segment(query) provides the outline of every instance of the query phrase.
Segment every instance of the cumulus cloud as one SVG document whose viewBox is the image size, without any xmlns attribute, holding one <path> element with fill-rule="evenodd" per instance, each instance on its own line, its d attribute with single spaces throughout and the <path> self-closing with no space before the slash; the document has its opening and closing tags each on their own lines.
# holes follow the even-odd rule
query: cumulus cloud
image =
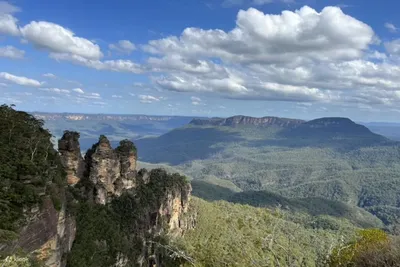
<svg viewBox="0 0 400 267">
<path fill-rule="evenodd" d="M 47 73 L 43 74 L 44 77 L 49 78 L 56 78 L 56 75 L 55 75 L 51 73 Z"/>
<path fill-rule="evenodd" d="M 103 56 L 98 45 L 84 38 L 76 36 L 74 32 L 57 24 L 44 21 L 33 21 L 28 24 L 20 28 L 21 34 L 25 39 L 39 48 L 46 49 L 55 53 L 71 53 L 69 54 L 80 56 L 84 58 L 95 60 L 100 58 Z"/>
<path fill-rule="evenodd" d="M 158 76 L 153 76 L 152 80 L 156 87 L 177 92 L 198 92 L 217 95 L 228 98 L 255 100 L 306 102 L 322 102 L 336 104 L 341 103 L 372 105 L 394 105 L 398 97 L 392 92 L 400 90 L 399 67 L 389 61 L 385 53 L 372 50 L 370 45 L 377 44 L 378 39 L 370 26 L 346 14 L 338 7 L 326 7 L 319 12 L 306 6 L 296 11 L 283 11 L 280 15 L 265 14 L 253 8 L 238 13 L 235 28 L 228 32 L 216 29 L 211 30 L 196 28 L 186 28 L 180 36 L 170 36 L 166 38 L 151 41 L 142 47 L 147 52 L 153 55 L 147 62 L 149 70 L 163 73 Z M 400 41 L 395 40 L 384 44 L 390 54 L 400 54 Z M 201 102 L 193 100 L 195 105 Z"/>
<path fill-rule="evenodd" d="M 80 65 L 99 70 L 105 70 L 119 72 L 141 73 L 144 71 L 140 65 L 129 60 L 107 60 L 105 61 L 88 59 L 84 57 L 78 55 L 74 55 L 65 53 L 51 53 L 50 56 L 52 58 L 59 61 L 68 61 L 74 64 Z"/>
<path fill-rule="evenodd" d="M 128 40 L 121 40 L 114 44 L 110 44 L 109 47 L 110 50 L 116 51 L 120 53 L 127 54 L 131 54 L 135 49 L 136 51 L 136 46 L 131 42 Z"/>
<path fill-rule="evenodd" d="M 390 23 L 386 23 L 384 24 L 385 28 L 387 28 L 390 32 L 394 33 L 398 31 L 398 29 L 394 24 Z"/>
<path fill-rule="evenodd" d="M 0 72 L 0 78 L 2 78 L 2 79 L 12 83 L 24 86 L 33 87 L 39 87 L 43 84 L 42 83 L 36 80 L 21 76 L 17 76 L 6 72 Z"/>
<path fill-rule="evenodd" d="M 202 100 L 198 97 L 192 96 L 191 99 L 193 101 L 201 102 Z"/>
<path fill-rule="evenodd" d="M 202 99 L 198 97 L 193 96 L 190 98 L 192 102 L 191 101 L 192 105 L 205 105 L 202 103 Z"/>
<path fill-rule="evenodd" d="M 75 88 L 71 90 L 79 94 L 84 94 L 84 91 L 80 88 Z"/>
<path fill-rule="evenodd" d="M 18 7 L 13 5 L 6 1 L 0 1 L 0 14 L 11 14 L 16 13 L 21 11 L 22 10 Z"/>
<path fill-rule="evenodd" d="M 10 14 L 1 14 L 0 12 L 0 34 L 10 35 L 17 36 L 20 34 L 17 24 L 18 21 L 15 17 Z"/>
<path fill-rule="evenodd" d="M 397 39 L 392 41 L 384 43 L 384 45 L 388 53 L 392 55 L 399 55 L 400 53 L 400 39 Z"/>
<path fill-rule="evenodd" d="M 161 99 L 150 95 L 139 95 L 138 97 L 141 103 L 148 103 L 159 102 L 160 100 Z"/>
<path fill-rule="evenodd" d="M 0 47 L 0 57 L 4 57 L 12 59 L 20 59 L 24 58 L 25 51 L 21 50 L 18 49 L 12 46 L 8 45 L 9 46 Z"/>
<path fill-rule="evenodd" d="M 199 57 L 220 58 L 227 62 L 245 63 L 256 62 L 267 64 L 284 64 L 300 65 L 313 60 L 346 60 L 360 57 L 370 44 L 376 40 L 372 28 L 360 21 L 343 13 L 339 7 L 326 7 L 320 12 L 306 6 L 294 12 L 290 11 L 284 11 L 279 15 L 266 14 L 256 9 L 240 10 L 237 16 L 236 27 L 229 32 L 218 30 L 205 30 L 197 28 L 186 28 L 180 37 L 173 36 L 158 40 L 153 40 L 143 47 L 149 53 L 165 55 L 177 54 L 187 58 Z"/>
<path fill-rule="evenodd" d="M 120 95 L 112 95 L 112 98 L 122 98 L 122 96 Z"/>
</svg>

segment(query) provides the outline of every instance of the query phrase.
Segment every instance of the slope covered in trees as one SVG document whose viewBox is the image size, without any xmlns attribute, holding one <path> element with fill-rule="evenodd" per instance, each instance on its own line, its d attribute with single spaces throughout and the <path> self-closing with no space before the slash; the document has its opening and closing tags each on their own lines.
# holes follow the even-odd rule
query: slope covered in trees
<svg viewBox="0 0 400 267">
<path fill-rule="evenodd" d="M 312 198 L 320 198 L 342 202 L 352 206 L 357 206 L 375 214 L 387 224 L 397 223 L 399 215 L 400 167 L 400 144 L 373 133 L 367 128 L 344 118 L 323 118 L 295 125 L 245 125 L 223 126 L 197 122 L 170 132 L 157 138 L 141 139 L 136 142 L 142 156 L 142 161 L 172 165 L 194 179 L 206 181 L 223 179 L 241 191 L 255 191 L 266 190 L 285 197 L 297 199 Z M 230 195 L 222 186 L 212 186 L 208 183 L 209 190 L 201 192 L 209 194 L 208 199 L 213 198 L 212 193 Z M 194 185 L 194 195 L 197 189 L 203 189 Z"/>
</svg>

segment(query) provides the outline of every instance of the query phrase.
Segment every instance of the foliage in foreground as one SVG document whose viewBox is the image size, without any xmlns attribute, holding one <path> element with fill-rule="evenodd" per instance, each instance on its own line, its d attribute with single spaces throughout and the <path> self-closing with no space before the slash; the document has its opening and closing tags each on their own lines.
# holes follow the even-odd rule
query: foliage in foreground
<svg viewBox="0 0 400 267">
<path fill-rule="evenodd" d="M 274 210 L 263 208 L 256 208 L 248 205 L 234 204 L 223 201 L 209 202 L 193 197 L 191 201 L 198 213 L 197 224 L 195 229 L 186 233 L 179 246 L 184 247 L 189 255 L 193 257 L 196 266 L 310 266 L 321 266 L 326 265 L 329 256 L 333 248 L 339 245 L 343 237 L 350 238 L 356 229 L 347 220 L 339 220 L 328 216 L 320 217 L 313 217 L 303 214 L 291 215 L 278 209 Z"/>
<path fill-rule="evenodd" d="M 0 108 L 0 211 L 0 230 L 15 231 L 24 224 L 23 217 L 23 208 L 40 204 L 42 195 L 50 195 L 54 204 L 58 203 L 58 189 L 65 181 L 65 176 L 57 153 L 53 148 L 51 141 L 51 134 L 43 128 L 43 121 L 38 120 L 28 113 L 14 110 L 12 106 L 2 105 Z M 58 204 L 55 208 L 59 208 Z"/>
<path fill-rule="evenodd" d="M 340 266 L 363 267 L 391 267 L 400 266 L 400 242 L 399 237 L 389 237 L 384 231 L 377 229 L 366 229 L 362 230 L 359 230 L 355 239 L 344 245 L 339 246 L 334 249 L 329 261 L 329 266 L 336 267 Z"/>
<path fill-rule="evenodd" d="M 168 174 L 162 169 L 153 169 L 149 174 L 149 183 L 145 184 L 140 182 L 137 188 L 122 195 L 106 205 L 84 202 L 75 206 L 77 225 L 77 233 L 72 250 L 68 256 L 68 266 L 73 267 L 108 267 L 120 261 L 126 262 L 126 266 L 137 266 L 137 261 L 145 261 L 149 258 L 156 257 L 162 260 L 164 266 L 178 266 L 183 259 L 178 255 L 170 258 L 172 252 L 169 245 L 169 240 L 163 229 L 163 222 L 161 218 L 153 218 L 153 214 L 157 214 L 162 202 L 166 201 L 166 192 L 187 185 L 186 177 L 176 174 Z"/>
</svg>

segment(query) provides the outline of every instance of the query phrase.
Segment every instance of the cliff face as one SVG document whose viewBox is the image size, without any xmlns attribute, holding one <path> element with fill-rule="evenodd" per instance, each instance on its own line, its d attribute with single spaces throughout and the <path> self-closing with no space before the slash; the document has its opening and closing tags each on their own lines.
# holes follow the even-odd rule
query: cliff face
<svg viewBox="0 0 400 267">
<path fill-rule="evenodd" d="M 88 181 L 93 185 L 93 188 L 86 188 L 91 192 L 87 192 L 96 204 L 105 204 L 111 201 L 112 197 L 121 195 L 123 191 L 136 187 L 136 159 L 137 161 L 136 149 L 131 141 L 125 140 L 121 141 L 120 145 L 115 149 L 112 148 L 109 141 L 105 136 L 101 136 L 98 142 L 89 149 L 85 155 L 85 159 L 82 159 L 79 142 L 79 133 L 66 131 L 63 136 L 59 141 L 59 150 L 61 157 L 62 163 L 67 173 L 68 184 L 74 186 L 81 180 Z"/>
<path fill-rule="evenodd" d="M 59 141 L 59 154 L 51 146 L 50 135 L 46 135 L 34 144 L 43 142 L 43 149 L 38 152 L 37 164 L 43 164 L 41 175 L 26 173 L 19 175 L 14 183 L 25 190 L 8 208 L 19 213 L 17 220 L 12 221 L 13 217 L 1 212 L 0 225 L 0 253 L 7 256 L 22 252 L 28 257 L 35 258 L 48 267 L 115 266 L 166 266 L 167 262 L 171 262 L 169 251 L 165 250 L 167 239 L 179 236 L 194 226 L 195 219 L 194 215 L 188 216 L 191 187 L 184 177 L 177 174 L 167 174 L 164 170 L 136 171 L 136 149 L 133 143 L 127 140 L 121 141 L 119 146 L 113 149 L 105 136 L 100 136 L 99 141 L 88 150 L 83 160 L 80 150 L 79 133 L 66 131 Z M 33 162 L 35 158 L 28 146 L 27 152 L 23 151 L 22 156 L 28 155 L 24 162 Z M 1 188 L 8 191 L 9 184 L 5 183 Z M 48 180 L 43 181 L 43 175 L 49 175 Z M 9 163 L 18 166 L 18 160 Z M 7 218 L 11 224 L 2 218 Z M 24 196 L 27 200 L 21 201 Z M 7 134 L 6 139 L 11 139 Z"/>
<path fill-rule="evenodd" d="M 193 119 L 190 124 L 197 125 L 201 125 L 224 126 L 230 126 L 232 127 L 242 125 L 249 125 L 265 127 L 268 126 L 293 127 L 299 125 L 305 121 L 294 119 L 281 118 L 275 117 L 266 117 L 258 118 L 246 116 L 232 116 L 234 117 L 224 118 L 200 119 Z"/>
<path fill-rule="evenodd" d="M 86 168 L 84 175 L 85 179 L 88 179 L 93 185 L 93 196 L 96 204 L 105 204 L 111 201 L 112 197 L 121 195 L 124 190 L 128 190 L 136 186 L 136 158 L 137 160 L 136 150 L 132 142 L 126 140 L 122 141 L 118 147 L 114 150 L 111 146 L 109 141 L 105 136 L 101 136 L 98 143 L 94 144 L 92 148 L 88 150 L 85 156 Z"/>
<path fill-rule="evenodd" d="M 76 230 L 76 223 L 75 218 L 68 213 L 64 204 L 58 212 L 54 207 L 54 203 L 49 197 L 45 197 L 41 205 L 34 206 L 24 211 L 25 215 L 25 226 L 20 229 L 17 239 L 1 248 L 2 253 L 6 253 L 14 254 L 16 249 L 32 254 L 46 266 L 53 267 L 60 267 L 66 265 L 66 255 L 71 250 L 73 242 L 75 238 Z"/>
<path fill-rule="evenodd" d="M 74 185 L 79 182 L 83 175 L 85 168 L 85 163 L 81 155 L 79 140 L 79 133 L 66 131 L 63 136 L 58 143 L 58 149 L 61 156 L 62 163 L 67 174 L 67 181 L 69 185 Z"/>
<path fill-rule="evenodd" d="M 185 231 L 194 227 L 195 221 L 195 214 L 188 215 L 191 190 L 190 184 L 186 182 L 184 177 L 177 174 L 168 174 L 163 170 L 156 170 L 148 171 L 144 169 L 136 171 L 137 152 L 133 142 L 126 140 L 121 141 L 119 146 L 113 149 L 105 136 L 100 136 L 99 141 L 89 149 L 83 161 L 79 150 L 79 134 L 72 132 L 66 132 L 58 144 L 63 164 L 68 174 L 77 178 L 78 183 L 70 183 L 70 186 L 91 204 L 88 210 L 78 212 L 77 235 L 70 257 L 70 266 L 80 266 L 92 264 L 97 258 L 84 261 L 86 255 L 103 249 L 108 256 L 105 260 L 99 260 L 104 266 L 134 264 L 141 266 L 164 266 L 165 256 L 161 251 L 159 243 L 151 241 L 165 235 L 171 238 L 183 235 Z M 101 226 L 101 218 L 92 221 L 91 216 L 85 217 L 90 211 L 96 214 L 105 211 L 110 221 L 105 226 Z M 99 229 L 89 236 L 78 234 L 92 231 L 98 227 L 110 227 L 119 229 L 118 234 L 110 236 L 101 233 L 114 233 L 115 229 Z M 127 245 L 116 252 L 111 244 L 116 240 Z M 129 247 L 137 247 L 136 251 L 128 251 Z M 85 252 L 93 248 L 95 251 Z M 83 165 L 83 170 L 77 167 Z M 100 207 L 105 205 L 105 210 Z"/>
</svg>

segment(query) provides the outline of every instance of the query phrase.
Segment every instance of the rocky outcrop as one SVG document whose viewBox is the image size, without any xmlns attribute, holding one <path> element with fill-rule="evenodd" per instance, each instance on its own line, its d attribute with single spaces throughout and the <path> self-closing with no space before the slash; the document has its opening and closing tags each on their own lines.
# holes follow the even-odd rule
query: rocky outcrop
<svg viewBox="0 0 400 267">
<path fill-rule="evenodd" d="M 65 255 L 71 250 L 73 242 L 75 238 L 76 230 L 76 225 L 75 218 L 68 213 L 66 209 L 66 202 L 63 198 L 63 205 L 59 211 L 55 209 L 54 204 L 50 197 L 44 197 L 41 206 L 34 206 L 24 211 L 26 224 L 18 233 L 18 238 L 1 249 L 2 253 L 14 254 L 18 250 L 31 253 L 48 267 L 62 267 L 66 265 L 66 260 Z M 64 196 L 62 191 L 60 196 Z"/>
<path fill-rule="evenodd" d="M 109 140 L 104 136 L 100 136 L 98 143 L 94 144 L 92 148 L 88 150 L 85 156 L 86 169 L 84 175 L 84 176 L 93 186 L 93 197 L 96 204 L 105 204 L 111 201 L 114 196 L 120 196 L 124 190 L 130 189 L 136 187 L 136 178 L 137 174 L 136 169 L 136 159 L 137 161 L 136 149 L 132 142 L 128 140 L 121 141 L 119 146 L 114 150 L 111 146 Z"/>
<path fill-rule="evenodd" d="M 115 149 L 112 148 L 108 139 L 104 136 L 100 136 L 99 141 L 90 148 L 85 155 L 85 159 L 82 158 L 79 141 L 79 133 L 70 131 L 66 131 L 58 143 L 59 151 L 62 163 L 67 174 L 68 184 L 73 186 L 83 179 L 86 182 L 90 182 L 92 188 L 87 187 L 87 196 L 99 204 L 105 204 L 111 201 L 112 197 L 121 195 L 123 191 L 136 187 L 136 162 L 137 158 L 136 149 L 133 143 L 128 140 L 121 141 L 119 146 Z"/>
<path fill-rule="evenodd" d="M 67 174 L 67 181 L 69 185 L 74 185 L 78 183 L 82 179 L 85 168 L 85 163 L 82 157 L 80 149 L 79 138 L 80 137 L 79 133 L 70 131 L 65 131 L 63 136 L 58 142 L 58 149 L 61 156 L 61 161 Z"/>
<path fill-rule="evenodd" d="M 246 116 L 232 116 L 234 117 L 224 118 L 198 119 L 193 119 L 189 124 L 196 125 L 200 125 L 223 126 L 229 126 L 233 127 L 241 125 L 250 125 L 262 127 L 271 126 L 290 127 L 294 127 L 304 122 L 303 120 L 274 117 L 264 117 L 258 118 Z"/>
</svg>

